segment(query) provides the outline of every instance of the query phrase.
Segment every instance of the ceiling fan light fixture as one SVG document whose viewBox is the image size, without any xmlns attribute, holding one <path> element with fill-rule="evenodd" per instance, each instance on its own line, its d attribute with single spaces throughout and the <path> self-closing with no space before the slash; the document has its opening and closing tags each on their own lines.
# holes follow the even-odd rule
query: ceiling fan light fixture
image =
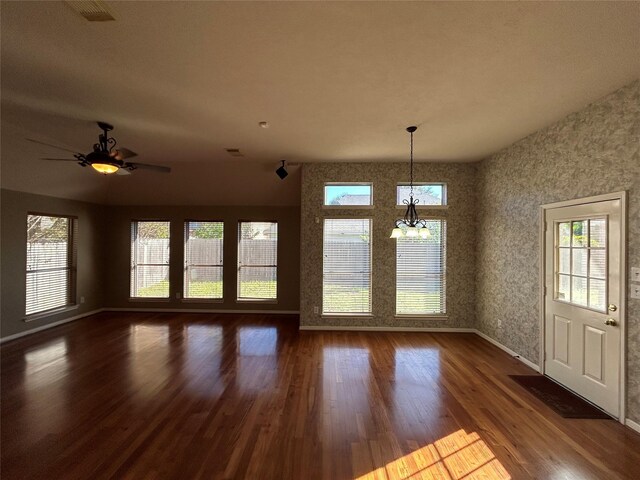
<svg viewBox="0 0 640 480">
<path fill-rule="evenodd" d="M 116 165 L 104 163 L 92 163 L 91 166 L 98 172 L 105 175 L 112 174 L 118 171 L 119 167 Z"/>
</svg>

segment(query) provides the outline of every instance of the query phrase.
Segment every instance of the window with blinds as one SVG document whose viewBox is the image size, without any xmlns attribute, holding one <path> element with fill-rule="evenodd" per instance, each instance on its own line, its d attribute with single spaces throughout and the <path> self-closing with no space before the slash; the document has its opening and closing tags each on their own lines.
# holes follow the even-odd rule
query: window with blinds
<svg viewBox="0 0 640 480">
<path fill-rule="evenodd" d="M 131 227 L 131 265 L 130 294 L 132 298 L 169 298 L 169 273 L 170 221 L 133 221 Z"/>
<path fill-rule="evenodd" d="M 426 226 L 428 233 L 427 238 L 417 237 L 402 237 L 397 239 L 396 248 L 396 315 L 442 315 L 446 313 L 446 220 L 428 220 Z"/>
<path fill-rule="evenodd" d="M 223 238 L 224 224 L 220 221 L 185 221 L 184 286 L 183 297 L 189 299 L 223 299 Z"/>
<path fill-rule="evenodd" d="M 31 315 L 75 304 L 76 252 L 76 219 L 71 217 L 39 215 L 28 214 L 27 219 L 26 287 L 26 315 Z"/>
<path fill-rule="evenodd" d="M 276 222 L 239 222 L 238 229 L 238 265 L 237 296 L 238 300 L 272 300 L 277 298 L 277 254 L 278 230 Z"/>
<path fill-rule="evenodd" d="M 371 312 L 371 219 L 325 219 L 324 223 L 323 246 L 323 303 L 322 310 L 324 314 L 366 314 Z"/>
</svg>

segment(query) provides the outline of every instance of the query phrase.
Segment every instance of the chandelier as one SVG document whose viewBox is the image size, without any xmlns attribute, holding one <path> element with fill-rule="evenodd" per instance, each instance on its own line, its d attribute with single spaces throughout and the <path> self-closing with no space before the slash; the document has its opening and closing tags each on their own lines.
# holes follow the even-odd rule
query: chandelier
<svg viewBox="0 0 640 480">
<path fill-rule="evenodd" d="M 404 217 L 395 221 L 395 228 L 393 228 L 390 238 L 413 237 L 419 237 L 426 238 L 431 235 L 426 226 L 426 221 L 419 218 L 417 213 L 416 206 L 419 202 L 419 199 L 414 199 L 413 194 L 413 133 L 417 130 L 417 126 L 411 126 L 406 129 L 410 134 L 410 195 L 408 200 L 404 198 L 403 203 L 408 206 Z"/>
</svg>

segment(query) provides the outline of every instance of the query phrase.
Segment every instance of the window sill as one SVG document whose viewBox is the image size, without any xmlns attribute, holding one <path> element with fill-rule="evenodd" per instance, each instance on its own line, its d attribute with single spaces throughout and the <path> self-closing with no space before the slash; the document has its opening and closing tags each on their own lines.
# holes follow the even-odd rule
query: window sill
<svg viewBox="0 0 640 480">
<path fill-rule="evenodd" d="M 370 209 L 374 209 L 374 205 L 323 205 L 322 209 L 333 210 L 357 210 L 362 209 L 366 210 Z"/>
<path fill-rule="evenodd" d="M 45 311 L 32 314 L 23 317 L 23 321 L 27 323 L 33 321 L 41 320 L 50 316 L 56 315 L 62 313 L 73 311 L 78 309 L 80 307 L 76 304 Z"/>
<path fill-rule="evenodd" d="M 372 318 L 375 316 L 370 313 L 323 313 L 320 318 Z"/>
<path fill-rule="evenodd" d="M 170 298 L 166 298 L 158 297 L 160 298 L 152 297 L 131 297 L 127 300 L 130 302 L 141 302 L 162 303 L 168 303 L 170 302 Z"/>
<path fill-rule="evenodd" d="M 221 298 L 184 298 L 184 296 L 181 300 L 182 303 L 199 303 L 216 304 L 220 304 L 224 302 L 225 301 Z"/>
<path fill-rule="evenodd" d="M 418 314 L 396 314 L 394 318 L 403 319 L 407 319 L 430 320 L 447 320 L 449 315 L 443 314 L 426 314 L 422 315 Z"/>
<path fill-rule="evenodd" d="M 279 300 L 275 299 L 235 299 L 236 303 L 240 303 L 251 304 L 253 303 L 258 304 L 277 304 Z"/>
<path fill-rule="evenodd" d="M 427 210 L 431 209 L 440 210 L 444 210 L 448 208 L 448 205 L 423 205 L 417 204 L 415 209 L 422 210 Z M 401 210 L 406 210 L 407 206 L 408 205 L 396 205 L 396 209 Z"/>
</svg>

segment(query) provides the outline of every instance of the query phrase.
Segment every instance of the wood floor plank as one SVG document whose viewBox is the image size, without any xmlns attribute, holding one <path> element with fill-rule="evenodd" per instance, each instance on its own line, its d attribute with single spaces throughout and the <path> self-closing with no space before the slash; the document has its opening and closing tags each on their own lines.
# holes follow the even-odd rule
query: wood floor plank
<svg viewBox="0 0 640 480">
<path fill-rule="evenodd" d="M 564 419 L 509 378 L 512 374 L 534 374 L 529 368 L 476 335 L 447 333 L 299 332 L 297 316 L 265 315 L 121 313 L 103 313 L 7 343 L 0 348 L 1 388 L 0 409 L 1 473 L 3 479 L 293 479 L 453 479 L 635 479 L 640 468 L 640 435 L 612 420 Z"/>
</svg>

